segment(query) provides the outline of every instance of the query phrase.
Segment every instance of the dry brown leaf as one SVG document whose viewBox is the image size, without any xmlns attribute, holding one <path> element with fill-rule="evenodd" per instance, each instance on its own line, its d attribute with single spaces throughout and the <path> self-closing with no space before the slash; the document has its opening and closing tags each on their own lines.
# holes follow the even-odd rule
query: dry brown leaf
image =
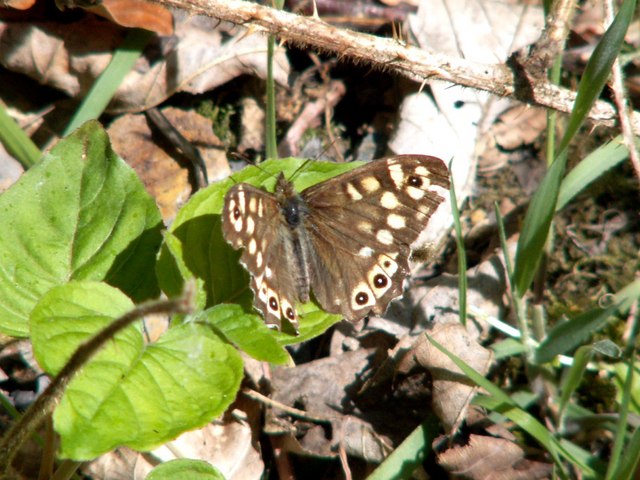
<svg viewBox="0 0 640 480">
<path fill-rule="evenodd" d="M 551 465 L 524 460 L 524 453 L 518 445 L 509 441 L 485 436 L 471 435 L 468 445 L 452 448 L 439 455 L 438 459 L 440 464 L 452 474 L 464 478 L 476 480 L 527 480 L 545 478 L 551 473 L 552 469 Z"/>
<path fill-rule="evenodd" d="M 103 0 L 98 6 L 84 8 L 87 10 L 108 19 L 121 26 L 131 28 L 140 28 L 155 32 L 161 35 L 173 35 L 173 18 L 171 12 L 164 7 L 160 5 L 141 0 Z"/>
<path fill-rule="evenodd" d="M 248 423 L 229 418 L 219 423 L 211 423 L 201 429 L 185 433 L 152 452 L 142 453 L 125 448 L 120 448 L 102 456 L 85 466 L 82 471 L 94 479 L 122 480 L 134 478 L 145 478 L 156 464 L 179 458 L 185 458 L 203 460 L 218 468 L 228 480 L 249 480 L 262 478 L 264 471 L 264 465 L 261 458 L 257 436 L 252 433 L 252 426 Z"/>
<path fill-rule="evenodd" d="M 188 17 L 183 13 L 177 12 L 175 36 L 168 39 L 155 38 L 148 46 L 144 57 L 140 58 L 121 84 L 108 107 L 108 112 L 117 113 L 145 110 L 160 103 L 177 92 L 202 93 L 225 83 L 243 74 L 252 74 L 266 79 L 267 39 L 259 33 L 247 34 L 247 30 L 203 17 Z M 67 24 L 56 23 L 0 22 L 0 64 L 10 70 L 25 74 L 41 83 L 60 89 L 72 97 L 83 97 L 111 59 L 112 51 L 121 43 L 126 30 L 96 17 L 89 17 L 80 21 Z M 288 61 L 283 49 L 277 49 L 274 59 L 274 77 L 277 82 L 286 85 L 289 69 Z"/>
<path fill-rule="evenodd" d="M 19 10 L 26 10 L 32 7 L 36 2 L 36 0 L 0 0 L 0 8 L 11 8 Z"/>
<path fill-rule="evenodd" d="M 426 339 L 418 344 L 414 352 L 417 363 L 431 372 L 433 380 L 433 395 L 432 404 L 434 412 L 440 419 L 446 431 L 450 433 L 455 432 L 460 424 L 466 418 L 466 411 L 477 389 L 476 385 L 468 379 L 448 357 L 433 345 L 430 341 Z M 435 340 L 483 375 L 488 372 L 493 357 L 491 351 L 483 347 L 472 338 L 461 324 L 437 324 L 429 335 Z"/>
<path fill-rule="evenodd" d="M 272 398 L 279 403 L 305 411 L 309 416 L 324 418 L 325 422 L 321 423 L 293 417 L 276 408 L 268 410 L 265 433 L 286 436 L 282 446 L 288 451 L 323 457 L 336 457 L 339 448 L 343 448 L 347 454 L 373 462 L 380 462 L 397 443 L 406 437 L 427 412 L 413 411 L 409 415 L 401 403 L 379 397 L 366 399 L 371 405 L 359 407 L 358 390 L 363 381 L 364 373 L 370 369 L 376 350 L 368 349 L 359 350 L 321 359 L 291 368 L 279 367 L 273 370 L 272 380 L 274 392 Z M 399 409 L 394 415 L 393 408 Z"/>
<path fill-rule="evenodd" d="M 131 114 L 120 117 L 109 127 L 108 131 L 114 150 L 134 168 L 150 194 L 155 198 L 166 223 L 174 218 L 178 208 L 189 198 L 193 190 L 189 178 L 190 166 L 181 161 L 181 156 L 176 160 L 176 152 L 158 135 L 153 134 L 144 115 L 140 114 Z M 162 111 L 165 116 L 179 132 L 197 148 L 207 167 L 210 180 L 223 178 L 230 173 L 224 150 L 213 148 L 222 144 L 211 131 L 211 121 L 194 112 L 169 107 Z"/>
</svg>

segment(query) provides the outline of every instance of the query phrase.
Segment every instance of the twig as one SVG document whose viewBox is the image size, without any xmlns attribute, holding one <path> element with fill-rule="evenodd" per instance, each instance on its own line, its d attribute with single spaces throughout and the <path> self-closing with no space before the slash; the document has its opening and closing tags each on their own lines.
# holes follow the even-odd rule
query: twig
<svg viewBox="0 0 640 480">
<path fill-rule="evenodd" d="M 294 417 L 317 423 L 331 423 L 331 418 L 325 417 L 318 417 L 311 415 L 307 412 L 283 404 L 267 397 L 254 390 L 248 389 L 243 389 L 243 394 L 250 398 L 269 406 L 283 411 Z"/>
<path fill-rule="evenodd" d="M 517 75 L 506 64 L 479 64 L 452 56 L 430 52 L 419 48 L 402 45 L 397 41 L 335 27 L 313 17 L 305 17 L 240 0 L 152 0 L 160 4 L 185 10 L 191 14 L 201 14 L 249 27 L 256 31 L 273 34 L 287 42 L 336 54 L 342 59 L 349 59 L 356 63 L 363 63 L 404 75 L 420 83 L 430 80 L 442 80 L 484 91 L 503 97 L 512 97 L 532 105 L 541 106 L 568 113 L 572 110 L 576 96 L 575 92 L 549 83 L 546 78 L 539 78 L 525 89 L 520 85 L 516 88 Z M 617 115 L 612 105 L 602 101 L 597 101 L 588 116 L 591 121 L 612 127 L 616 123 Z M 640 114 L 634 112 L 632 119 L 634 131 L 640 133 Z M 559 28 L 553 28 L 554 39 Z"/>
<path fill-rule="evenodd" d="M 620 58 L 616 58 L 612 71 L 611 85 L 614 95 L 614 99 L 618 112 L 624 142 L 629 152 L 629 157 L 635 171 L 637 179 L 640 180 L 640 159 L 636 145 L 633 132 L 625 88 L 624 89 L 623 75 L 619 59 Z M 606 24 L 609 25 L 613 22 L 614 17 L 613 2 L 610 0 L 604 2 Z"/>
</svg>

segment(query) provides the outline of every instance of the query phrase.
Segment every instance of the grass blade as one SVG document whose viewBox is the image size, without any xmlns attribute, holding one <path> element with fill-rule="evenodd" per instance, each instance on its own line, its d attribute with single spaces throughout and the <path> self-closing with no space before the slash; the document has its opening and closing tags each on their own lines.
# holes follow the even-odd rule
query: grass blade
<svg viewBox="0 0 640 480">
<path fill-rule="evenodd" d="M 130 71 L 141 54 L 153 33 L 145 30 L 137 29 L 131 29 L 120 47 L 115 51 L 109 64 L 96 80 L 72 118 L 62 136 L 66 136 L 89 120 L 98 118 L 105 109 L 126 75 Z"/>
<path fill-rule="evenodd" d="M 635 0 L 624 0 L 621 9 L 595 49 L 586 67 L 578 89 L 576 100 L 565 135 L 561 141 L 557 157 L 549 169 L 532 200 L 525 219 L 517 250 L 514 275 L 518 295 L 523 296 L 531 284 L 540 261 L 547 238 L 557 203 L 561 181 L 565 171 L 567 159 L 567 147 L 584 121 L 591 107 L 600 94 L 609 76 L 613 64 L 619 52 L 635 8 Z"/>
</svg>

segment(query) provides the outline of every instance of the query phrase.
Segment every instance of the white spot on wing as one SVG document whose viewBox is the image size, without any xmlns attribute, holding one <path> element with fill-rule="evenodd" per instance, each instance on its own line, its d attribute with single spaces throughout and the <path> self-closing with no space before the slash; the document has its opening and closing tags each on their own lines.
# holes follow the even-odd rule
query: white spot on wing
<svg viewBox="0 0 640 480">
<path fill-rule="evenodd" d="M 392 255 L 388 254 L 383 254 L 378 257 L 378 263 L 389 277 L 391 277 L 396 273 L 398 269 L 398 265 L 396 261 L 395 262 L 395 257 L 397 257 L 397 254 Z"/>
<path fill-rule="evenodd" d="M 266 267 L 265 272 L 266 278 L 271 278 L 273 273 L 271 268 L 270 267 Z"/>
<path fill-rule="evenodd" d="M 417 166 L 414 171 L 417 175 L 425 177 L 426 176 L 429 174 L 428 170 L 423 166 Z"/>
<path fill-rule="evenodd" d="M 393 242 L 393 236 L 390 231 L 383 229 L 378 231 L 376 235 L 376 239 L 381 243 L 385 245 L 391 245 Z"/>
<path fill-rule="evenodd" d="M 354 187 L 352 183 L 348 183 L 346 187 L 346 191 L 349 196 L 354 202 L 363 198 L 359 191 Z"/>
<path fill-rule="evenodd" d="M 421 188 L 412 187 L 408 187 L 406 191 L 410 197 L 416 200 L 421 200 L 419 199 L 423 198 L 426 193 L 425 190 L 419 189 Z"/>
<path fill-rule="evenodd" d="M 373 253 L 373 249 L 365 246 L 360 249 L 357 255 L 363 257 L 371 257 Z"/>
<path fill-rule="evenodd" d="M 366 221 L 362 221 L 358 223 L 358 229 L 361 231 L 366 233 L 370 233 L 372 230 L 373 226 L 370 222 Z"/>
<path fill-rule="evenodd" d="M 371 176 L 369 176 L 361 180 L 361 184 L 365 191 L 369 193 L 372 193 L 378 190 L 381 186 L 379 182 L 375 177 Z"/>
<path fill-rule="evenodd" d="M 405 217 L 404 217 L 400 215 L 391 213 L 387 218 L 387 224 L 392 228 L 396 230 L 400 229 L 405 227 L 406 225 Z"/>
<path fill-rule="evenodd" d="M 262 252 L 258 252 L 256 256 L 256 264 L 259 269 L 262 266 L 263 262 L 263 256 Z"/>
<path fill-rule="evenodd" d="M 392 210 L 397 208 L 399 204 L 397 197 L 391 192 L 385 192 L 381 197 L 380 202 L 381 204 L 385 209 Z"/>
<path fill-rule="evenodd" d="M 389 173 L 394 183 L 398 189 L 401 189 L 404 181 L 405 176 L 402 169 L 402 165 L 397 163 L 389 163 Z"/>
<path fill-rule="evenodd" d="M 247 220 L 246 232 L 248 235 L 252 235 L 254 233 L 255 227 L 255 223 L 252 217 L 248 217 Z"/>
<path fill-rule="evenodd" d="M 256 252 L 257 246 L 256 242 L 254 238 L 252 238 L 249 243 L 248 248 L 249 253 L 253 256 Z"/>
</svg>

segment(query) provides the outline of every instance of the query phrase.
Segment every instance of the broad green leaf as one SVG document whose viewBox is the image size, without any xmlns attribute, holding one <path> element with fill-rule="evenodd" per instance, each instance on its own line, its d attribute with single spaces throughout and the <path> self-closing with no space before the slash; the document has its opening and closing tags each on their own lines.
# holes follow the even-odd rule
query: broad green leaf
<svg viewBox="0 0 640 480">
<path fill-rule="evenodd" d="M 181 459 L 175 459 L 161 464 L 156 467 L 147 475 L 146 480 L 226 480 L 220 471 L 213 466 L 206 462 L 201 460 Z"/>
<path fill-rule="evenodd" d="M 150 450 L 188 430 L 201 427 L 223 412 L 235 398 L 243 375 L 243 363 L 237 350 L 208 326 L 201 323 L 191 322 L 176 326 L 165 332 L 157 342 L 145 345 L 139 327 L 124 330 L 93 357 L 71 381 L 54 413 L 54 426 L 61 438 L 60 457 L 78 460 L 89 460 L 122 445 L 139 450 Z M 128 299 L 116 290 L 104 284 L 85 282 L 72 282 L 48 292 L 34 310 L 34 348 L 40 361 L 53 371 L 58 370 L 64 361 L 79 344 L 106 326 L 127 309 Z M 53 348 L 60 348 L 62 353 L 55 352 Z"/>
<path fill-rule="evenodd" d="M 136 301 L 157 295 L 157 285 L 153 271 L 156 253 L 161 240 L 161 218 L 154 201 L 147 193 L 135 173 L 112 151 L 106 134 L 97 122 L 88 122 L 74 134 L 60 141 L 41 161 L 22 176 L 18 182 L 0 196 L 0 223 L 4 226 L 0 240 L 0 331 L 13 336 L 25 336 L 28 332 L 28 317 L 33 307 L 47 290 L 72 280 L 87 280 L 104 281 L 120 289 Z"/>
<path fill-rule="evenodd" d="M 640 299 L 640 279 L 627 286 L 615 295 L 612 305 L 606 308 L 597 308 L 586 312 L 575 317 L 568 321 L 556 325 L 538 347 L 535 353 L 535 363 L 545 363 L 550 361 L 557 355 L 565 353 L 577 347 L 585 342 L 596 332 L 605 326 L 608 320 L 617 312 L 626 313 L 636 299 Z"/>
<path fill-rule="evenodd" d="M 565 408 L 569 401 L 571 396 L 581 383 L 588 363 L 594 354 L 592 346 L 583 346 L 578 348 L 575 355 L 573 364 L 567 373 L 561 384 L 561 394 L 559 404 L 559 418 L 563 417 Z"/>
<path fill-rule="evenodd" d="M 341 164 L 313 161 L 297 171 L 304 161 L 297 159 L 267 161 L 256 167 L 245 168 L 230 179 L 210 186 L 196 194 L 180 211 L 170 229 L 170 244 L 163 245 L 157 271 L 158 278 L 162 289 L 167 293 L 179 291 L 187 278 L 194 278 L 202 281 L 206 295 L 206 308 L 223 303 L 233 303 L 241 305 L 246 313 L 253 314 L 253 295 L 249 288 L 249 275 L 239 263 L 240 252 L 231 248 L 222 237 L 220 215 L 227 190 L 236 183 L 245 182 L 273 191 L 277 175 L 282 171 L 287 178 L 292 178 L 298 191 L 356 167 L 357 163 Z M 338 315 L 328 315 L 309 305 L 309 314 L 301 319 L 301 335 L 297 337 L 286 336 L 288 340 L 281 341 L 282 344 L 301 341 L 321 333 L 338 319 Z"/>
<path fill-rule="evenodd" d="M 57 375 L 80 344 L 86 341 L 112 321 L 134 308 L 133 302 L 120 291 L 104 283 L 72 281 L 64 285 L 52 288 L 42 298 L 31 313 L 31 338 L 34 354 L 40 366 L 49 374 Z M 131 350 L 135 356 L 142 351 L 143 341 L 139 327 L 129 327 L 120 332 L 97 356 L 103 359 L 117 357 L 123 352 Z"/>
<path fill-rule="evenodd" d="M 246 313 L 239 305 L 231 304 L 220 304 L 194 317 L 193 321 L 199 321 L 203 320 L 209 323 L 219 330 L 226 338 L 240 349 L 258 360 L 279 364 L 287 363 L 291 361 L 289 354 L 276 340 L 271 329 L 267 327 L 260 315 L 253 313 Z"/>
</svg>

